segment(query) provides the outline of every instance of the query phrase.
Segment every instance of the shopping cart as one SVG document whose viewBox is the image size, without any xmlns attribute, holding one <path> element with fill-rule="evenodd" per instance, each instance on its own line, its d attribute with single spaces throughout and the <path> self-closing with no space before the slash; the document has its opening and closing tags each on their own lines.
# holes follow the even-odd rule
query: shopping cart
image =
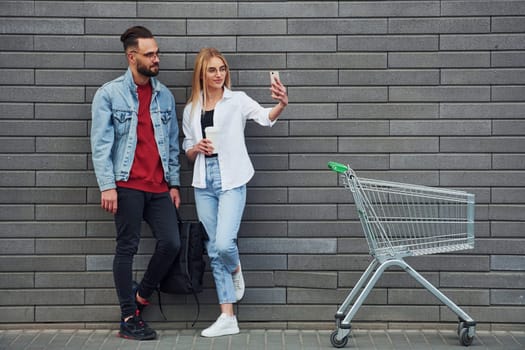
<svg viewBox="0 0 525 350">
<path fill-rule="evenodd" d="M 459 319 L 457 331 L 461 344 L 467 346 L 472 343 L 475 333 L 475 323 L 473 319 L 404 261 L 403 257 L 449 252 L 474 248 L 474 195 L 460 191 L 362 178 L 358 178 L 350 167 L 336 162 L 329 162 L 328 166 L 334 171 L 341 174 L 345 187 L 352 192 L 357 210 L 373 260 L 360 278 L 335 315 L 337 329 L 331 335 L 331 342 L 334 347 L 341 348 L 346 346 L 351 329 L 351 322 L 360 307 L 384 271 L 391 266 L 399 266 L 455 313 Z"/>
</svg>

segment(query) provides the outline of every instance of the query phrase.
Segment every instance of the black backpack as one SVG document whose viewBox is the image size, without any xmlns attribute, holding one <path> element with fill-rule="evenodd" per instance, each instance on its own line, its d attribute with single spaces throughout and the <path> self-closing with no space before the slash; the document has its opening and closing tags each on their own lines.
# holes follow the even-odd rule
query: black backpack
<svg viewBox="0 0 525 350">
<path fill-rule="evenodd" d="M 183 222 L 180 217 L 177 210 L 177 216 L 181 245 L 179 253 L 172 264 L 170 269 L 160 283 L 158 296 L 160 310 L 165 319 L 160 298 L 160 292 L 171 294 L 193 294 L 197 305 L 197 314 L 192 326 L 194 325 L 199 316 L 200 310 L 200 306 L 197 294 L 203 291 L 203 277 L 206 264 L 204 256 L 206 254 L 205 243 L 208 239 L 204 226 L 199 222 Z"/>
</svg>

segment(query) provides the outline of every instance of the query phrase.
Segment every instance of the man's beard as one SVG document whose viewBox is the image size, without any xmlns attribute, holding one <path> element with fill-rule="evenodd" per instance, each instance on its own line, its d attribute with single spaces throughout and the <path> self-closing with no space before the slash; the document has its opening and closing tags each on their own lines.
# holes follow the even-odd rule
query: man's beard
<svg viewBox="0 0 525 350">
<path fill-rule="evenodd" d="M 152 68 L 158 67 L 156 68 L 158 69 L 154 71 L 144 65 L 138 64 L 137 67 L 137 71 L 141 74 L 145 76 L 152 77 L 157 76 L 159 72 L 158 65 L 153 66 Z"/>
</svg>

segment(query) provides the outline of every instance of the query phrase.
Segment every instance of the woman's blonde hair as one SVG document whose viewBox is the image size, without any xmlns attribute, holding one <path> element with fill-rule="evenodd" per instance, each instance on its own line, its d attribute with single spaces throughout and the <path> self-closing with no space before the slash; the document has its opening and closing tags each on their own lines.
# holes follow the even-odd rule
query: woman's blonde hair
<svg viewBox="0 0 525 350">
<path fill-rule="evenodd" d="M 196 107 L 202 95 L 203 99 L 202 103 L 203 109 L 206 102 L 207 89 L 206 74 L 205 74 L 208 68 L 209 61 L 214 57 L 221 59 L 226 67 L 226 75 L 224 84 L 227 88 L 231 88 L 231 83 L 229 66 L 226 60 L 219 50 L 212 48 L 202 48 L 196 57 L 195 62 L 192 81 L 192 92 L 187 104 L 192 104 L 191 116 L 195 107 Z"/>
</svg>

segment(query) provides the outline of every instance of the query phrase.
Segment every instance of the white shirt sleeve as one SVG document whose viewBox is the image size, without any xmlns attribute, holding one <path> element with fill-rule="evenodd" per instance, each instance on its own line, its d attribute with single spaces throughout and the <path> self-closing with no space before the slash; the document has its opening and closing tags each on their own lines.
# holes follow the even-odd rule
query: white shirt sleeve
<svg viewBox="0 0 525 350">
<path fill-rule="evenodd" d="M 273 126 L 277 120 L 272 121 L 269 119 L 269 115 L 272 108 L 265 108 L 261 106 L 261 105 L 246 94 L 244 92 L 240 92 L 242 101 L 241 104 L 243 108 L 243 114 L 245 119 L 249 119 L 253 120 L 259 124 L 263 126 Z"/>
</svg>

